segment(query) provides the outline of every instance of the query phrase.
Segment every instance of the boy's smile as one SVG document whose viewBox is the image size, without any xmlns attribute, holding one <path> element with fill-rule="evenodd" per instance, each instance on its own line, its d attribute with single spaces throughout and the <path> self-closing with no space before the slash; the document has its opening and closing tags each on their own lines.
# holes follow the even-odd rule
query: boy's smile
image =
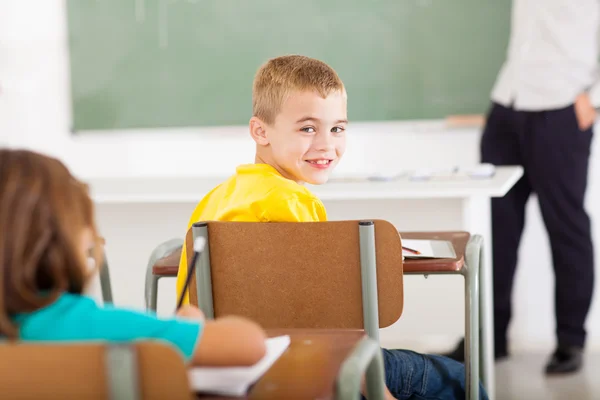
<svg viewBox="0 0 600 400">
<path fill-rule="evenodd" d="M 315 168 L 320 169 L 326 169 L 330 167 L 332 165 L 333 159 L 312 159 L 310 160 L 304 160 L 310 165 Z"/>
<path fill-rule="evenodd" d="M 269 125 L 259 122 L 264 130 L 264 141 L 257 140 L 259 147 L 257 162 L 263 162 L 272 165 L 285 177 L 300 183 L 321 184 L 327 182 L 330 174 L 345 152 L 346 142 L 345 132 L 347 125 L 346 96 L 345 92 L 336 91 L 323 98 L 315 91 L 294 91 L 288 95 L 275 119 L 274 123 Z"/>
</svg>

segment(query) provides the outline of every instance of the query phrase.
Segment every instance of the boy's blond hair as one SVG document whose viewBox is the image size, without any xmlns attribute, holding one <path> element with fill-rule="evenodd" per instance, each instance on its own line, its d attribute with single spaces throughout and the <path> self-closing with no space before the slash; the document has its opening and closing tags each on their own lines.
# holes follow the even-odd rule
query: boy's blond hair
<svg viewBox="0 0 600 400">
<path fill-rule="evenodd" d="M 283 103 L 291 91 L 305 91 L 310 90 L 315 91 L 324 98 L 333 92 L 338 91 L 345 93 L 345 89 L 343 83 L 333 68 L 321 61 L 304 56 L 296 55 L 290 55 L 274 58 L 265 63 L 258 71 L 255 77 L 253 87 L 253 115 L 268 124 L 272 124 L 280 111 Z"/>
</svg>

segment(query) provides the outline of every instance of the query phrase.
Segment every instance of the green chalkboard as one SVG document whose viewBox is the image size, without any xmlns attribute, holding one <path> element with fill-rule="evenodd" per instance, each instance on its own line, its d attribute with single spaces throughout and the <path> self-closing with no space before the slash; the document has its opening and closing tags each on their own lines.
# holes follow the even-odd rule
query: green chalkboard
<svg viewBox="0 0 600 400">
<path fill-rule="evenodd" d="M 68 0 L 68 20 L 74 131 L 246 124 L 251 115 L 251 89 L 253 76 L 261 64 L 269 58 L 286 54 L 301 54 L 321 59 L 336 69 L 346 85 L 349 97 L 349 118 L 353 121 L 394 120 L 440 118 L 451 114 L 484 112 L 489 103 L 489 93 L 505 55 L 509 33 L 511 0 Z"/>
</svg>

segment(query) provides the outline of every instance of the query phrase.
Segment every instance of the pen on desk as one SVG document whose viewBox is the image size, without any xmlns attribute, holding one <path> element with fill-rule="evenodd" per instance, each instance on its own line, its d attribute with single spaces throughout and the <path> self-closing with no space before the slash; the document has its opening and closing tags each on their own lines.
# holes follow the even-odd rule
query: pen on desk
<svg viewBox="0 0 600 400">
<path fill-rule="evenodd" d="M 418 251 L 413 249 L 402 246 L 402 249 L 409 252 L 415 254 L 415 255 L 419 255 L 422 253 Z"/>
<path fill-rule="evenodd" d="M 199 237 L 195 239 L 193 249 L 194 247 L 194 253 L 191 265 L 188 265 L 188 269 L 185 284 L 182 291 L 179 299 L 177 305 L 176 311 L 180 309 L 183 303 L 184 298 L 187 291 L 189 287 L 190 281 L 191 283 L 191 278 L 195 269 L 198 258 L 201 254 L 204 249 L 207 240 L 203 237 Z"/>
</svg>

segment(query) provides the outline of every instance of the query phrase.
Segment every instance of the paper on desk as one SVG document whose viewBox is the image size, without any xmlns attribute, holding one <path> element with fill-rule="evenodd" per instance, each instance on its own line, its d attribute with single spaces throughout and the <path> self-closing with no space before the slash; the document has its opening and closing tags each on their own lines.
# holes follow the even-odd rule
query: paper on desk
<svg viewBox="0 0 600 400">
<path fill-rule="evenodd" d="M 495 174 L 496 170 L 494 165 L 490 164 L 480 164 L 469 168 L 462 168 L 456 167 L 449 169 L 443 169 L 439 170 L 431 169 L 422 169 L 413 171 L 409 176 L 409 180 L 414 181 L 462 181 L 472 179 L 491 179 Z"/>
<path fill-rule="evenodd" d="M 402 239 L 402 246 L 410 249 L 419 251 L 422 254 L 415 254 L 409 251 L 403 249 L 403 257 L 406 258 L 457 258 L 452 243 L 448 241 L 438 240 L 424 240 Z"/>
<path fill-rule="evenodd" d="M 189 380 L 192 390 L 198 393 L 209 393 L 227 396 L 236 396 L 240 397 L 246 394 L 250 386 L 256 382 L 273 364 L 283 353 L 288 347 L 290 343 L 290 336 L 280 336 L 278 337 L 266 339 L 266 354 L 259 362 L 252 366 L 248 367 L 199 367 L 189 370 L 188 375 Z"/>
</svg>

